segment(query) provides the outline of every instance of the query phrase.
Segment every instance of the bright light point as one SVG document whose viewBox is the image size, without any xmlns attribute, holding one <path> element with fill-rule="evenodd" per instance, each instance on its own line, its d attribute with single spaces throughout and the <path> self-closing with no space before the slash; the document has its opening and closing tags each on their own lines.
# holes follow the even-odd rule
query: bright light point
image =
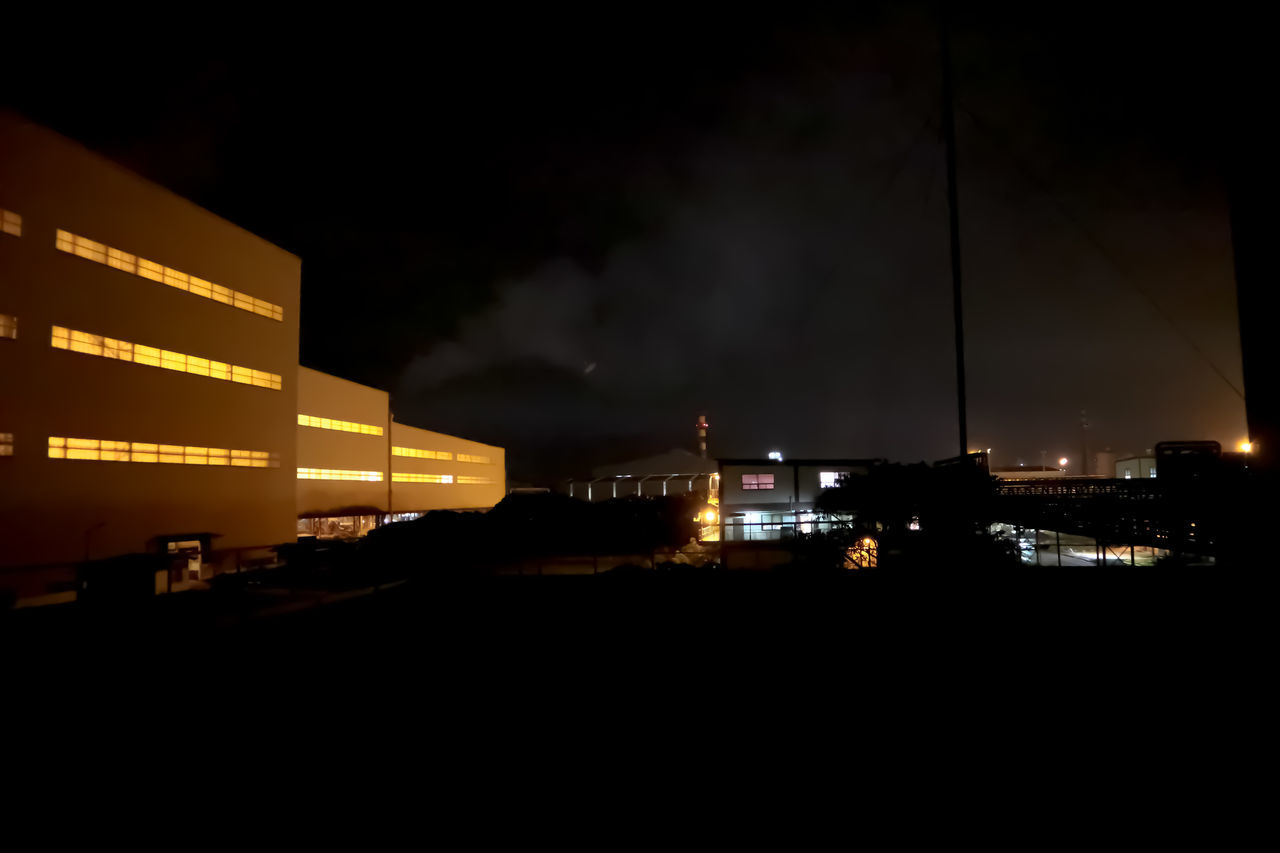
<svg viewBox="0 0 1280 853">
<path fill-rule="evenodd" d="M 768 458 L 773 461 L 782 461 L 783 457 L 781 451 L 772 451 L 768 453 Z"/>
<path fill-rule="evenodd" d="M 717 516 L 714 510 L 709 509 L 704 512 L 704 519 L 705 523 L 710 524 L 715 523 Z"/>
<path fill-rule="evenodd" d="M 1067 466 L 1069 461 L 1066 457 L 1059 458 L 1059 466 L 1063 467 Z"/>
<path fill-rule="evenodd" d="M 1248 441 L 1242 441 L 1239 445 L 1239 450 L 1247 454 L 1252 452 L 1253 446 L 1252 442 Z"/>
</svg>

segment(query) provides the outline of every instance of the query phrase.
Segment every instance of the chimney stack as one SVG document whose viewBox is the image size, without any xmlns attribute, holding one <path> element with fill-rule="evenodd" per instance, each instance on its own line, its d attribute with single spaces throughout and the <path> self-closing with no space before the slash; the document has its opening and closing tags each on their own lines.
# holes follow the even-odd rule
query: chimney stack
<svg viewBox="0 0 1280 853">
<path fill-rule="evenodd" d="M 699 415 L 698 420 L 696 425 L 697 431 L 699 455 L 703 459 L 707 458 L 707 432 L 709 425 L 705 415 Z"/>
</svg>

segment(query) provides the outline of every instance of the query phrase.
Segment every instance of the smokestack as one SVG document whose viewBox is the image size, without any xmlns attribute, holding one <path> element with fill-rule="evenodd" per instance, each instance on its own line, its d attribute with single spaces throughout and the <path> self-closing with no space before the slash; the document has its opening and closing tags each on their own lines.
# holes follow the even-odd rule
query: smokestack
<svg viewBox="0 0 1280 853">
<path fill-rule="evenodd" d="M 699 456 L 705 460 L 707 457 L 707 433 L 709 426 L 705 415 L 699 415 L 696 426 L 697 432 Z"/>
</svg>

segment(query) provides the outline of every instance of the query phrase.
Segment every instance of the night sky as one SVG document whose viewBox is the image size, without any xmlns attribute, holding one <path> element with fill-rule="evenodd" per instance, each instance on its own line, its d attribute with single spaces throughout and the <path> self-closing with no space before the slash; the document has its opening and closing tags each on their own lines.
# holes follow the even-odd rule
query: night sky
<svg viewBox="0 0 1280 853">
<path fill-rule="evenodd" d="M 957 452 L 952 326 L 935 5 L 859 4 L 840 14 L 694 15 L 679 7 L 622 7 L 601 15 L 477 11 L 280 23 L 228 21 L 155 30 L 61 27 L 7 50 L 5 104 L 303 257 L 302 363 L 392 391 L 398 419 L 507 447 L 511 478 L 536 482 L 692 442 L 696 414 L 710 415 L 712 455 L 881 456 L 909 462 Z M 1159 440 L 1212 438 L 1233 446 L 1245 433 L 1235 294 L 1219 146 L 1221 61 L 1229 52 L 1230 18 L 1163 20 L 1083 3 L 1038 19 L 962 3 L 954 37 L 971 447 L 993 447 L 996 465 L 1080 456 L 1080 412 L 1087 409 L 1091 448 L 1139 453 Z"/>
</svg>

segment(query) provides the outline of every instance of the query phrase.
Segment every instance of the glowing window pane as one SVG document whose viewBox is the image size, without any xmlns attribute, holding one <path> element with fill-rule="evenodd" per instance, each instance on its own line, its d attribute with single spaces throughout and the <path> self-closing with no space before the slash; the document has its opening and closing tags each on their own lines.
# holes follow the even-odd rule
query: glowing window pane
<svg viewBox="0 0 1280 853">
<path fill-rule="evenodd" d="M 465 484 L 488 485 L 494 482 L 491 478 L 487 477 L 479 476 L 460 475 L 457 479 L 458 484 Z"/>
<path fill-rule="evenodd" d="M 13 456 L 13 446 L 14 442 L 12 433 L 0 433 L 0 456 Z"/>
<path fill-rule="evenodd" d="M 0 338 L 16 339 L 17 335 L 17 320 L 16 316 L 5 314 L 0 314 Z"/>
<path fill-rule="evenodd" d="M 22 232 L 22 218 L 19 214 L 6 210 L 0 209 L 0 232 L 14 236 L 20 237 Z"/>
<path fill-rule="evenodd" d="M 215 301 L 279 321 L 284 320 L 282 307 L 200 278 L 66 231 L 59 229 L 55 232 L 55 246 L 58 250 L 90 260 Z M 21 233 L 21 217 L 0 210 L 0 228 L 6 229 L 6 233 Z"/>
<path fill-rule="evenodd" d="M 392 482 L 411 483 L 423 483 L 446 484 L 453 483 L 454 479 L 452 475 L 408 473 L 392 473 Z"/>
<path fill-rule="evenodd" d="M 346 469 L 327 469 L 298 467 L 297 472 L 297 479 L 324 480 L 355 481 L 381 482 L 384 474 L 380 471 L 366 471 Z"/>
<path fill-rule="evenodd" d="M 199 465 L 223 465 L 234 464 L 243 467 L 278 467 L 278 456 L 268 451 L 240 450 L 121 441 L 58 437 L 49 437 L 48 457 L 58 459 Z"/>
<path fill-rule="evenodd" d="M 298 414 L 298 424 L 301 426 L 379 436 L 383 435 L 383 428 L 379 426 L 302 414 Z"/>
<path fill-rule="evenodd" d="M 141 258 L 137 259 L 137 275 L 144 278 L 163 283 L 164 279 L 164 266 Z"/>
<path fill-rule="evenodd" d="M 109 248 L 107 264 L 112 267 L 132 274 L 136 274 L 138 269 L 137 258 L 132 255 L 113 248 Z"/>
<path fill-rule="evenodd" d="M 54 326 L 51 330 L 51 346 L 78 352 L 224 380 L 229 380 L 276 390 L 282 389 L 282 379 L 279 375 L 184 354 Z"/>
</svg>

